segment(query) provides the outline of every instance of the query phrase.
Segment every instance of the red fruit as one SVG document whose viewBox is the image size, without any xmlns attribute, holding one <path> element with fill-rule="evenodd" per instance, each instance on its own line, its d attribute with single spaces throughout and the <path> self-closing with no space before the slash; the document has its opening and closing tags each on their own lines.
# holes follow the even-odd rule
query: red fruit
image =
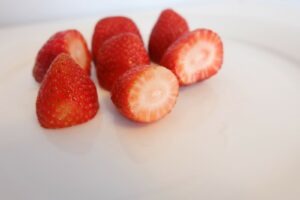
<svg viewBox="0 0 300 200">
<path fill-rule="evenodd" d="M 150 57 L 154 62 L 159 63 L 163 55 L 169 46 L 178 38 L 185 33 L 189 31 L 189 28 L 187 23 L 185 19 L 177 13 L 174 11 L 170 9 L 165 9 L 160 15 L 157 21 L 152 30 L 150 37 L 149 44 L 149 48 L 148 46 Z"/>
<path fill-rule="evenodd" d="M 84 71 L 68 54 L 63 53 L 58 55 L 52 63 L 41 85 L 36 102 L 36 110 L 38 119 L 41 125 L 46 128 L 60 128 L 67 127 L 86 122 L 95 116 L 99 108 L 97 93 L 95 85 Z"/>
<path fill-rule="evenodd" d="M 80 32 L 76 30 L 65 30 L 67 31 L 62 31 L 55 34 L 47 41 L 39 51 L 37 56 L 33 70 L 33 76 L 37 82 L 41 82 L 48 69 L 50 65 L 57 55 L 61 53 L 66 53 L 70 54 L 73 59 L 85 70 L 87 74 L 90 74 L 90 70 L 91 56 L 88 50 L 86 42 Z"/>
<path fill-rule="evenodd" d="M 156 121 L 162 118 L 170 112 L 174 106 L 178 95 L 179 87 L 178 81 L 173 73 L 164 67 L 151 65 L 152 66 L 143 65 L 130 69 L 116 81 L 112 90 L 112 95 L 111 99 L 121 113 L 122 114 L 129 119 L 134 121 L 147 123 Z"/>
<path fill-rule="evenodd" d="M 221 67 L 223 60 L 223 45 L 220 37 L 214 32 L 210 30 L 204 29 L 198 29 L 186 34 L 181 37 L 168 48 L 162 59 L 160 64 L 172 70 L 177 77 L 181 85 L 188 85 L 200 81 L 204 80 L 216 74 Z"/>
<path fill-rule="evenodd" d="M 135 23 L 130 19 L 126 17 L 118 16 L 114 16 L 116 17 L 110 17 L 104 18 L 98 21 L 95 27 L 93 36 L 92 41 L 92 53 L 95 61 L 96 61 L 96 57 L 99 49 L 105 41 L 113 36 L 123 33 L 133 33 L 139 36 L 141 38 L 140 33 Z"/>
<path fill-rule="evenodd" d="M 97 74 L 100 85 L 105 89 L 110 90 L 116 79 L 129 69 L 138 65 L 150 64 L 150 61 L 147 52 L 140 37 L 135 34 L 131 33 L 124 33 L 113 37 L 107 40 L 98 51 L 97 60 Z"/>
</svg>

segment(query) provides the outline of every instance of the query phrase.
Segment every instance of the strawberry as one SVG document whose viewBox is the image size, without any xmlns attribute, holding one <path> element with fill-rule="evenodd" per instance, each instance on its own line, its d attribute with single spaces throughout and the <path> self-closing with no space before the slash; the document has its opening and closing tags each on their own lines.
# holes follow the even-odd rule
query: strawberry
<svg viewBox="0 0 300 200">
<path fill-rule="evenodd" d="M 170 71 L 164 67 L 152 65 L 151 66 L 143 65 L 132 68 L 118 78 L 113 87 L 111 97 L 112 101 L 120 112 L 122 114 L 129 119 L 138 122 L 148 123 L 156 121 L 162 118 L 170 112 L 175 105 L 179 90 L 179 85 L 176 76 Z"/>
<path fill-rule="evenodd" d="M 43 78 L 47 71 L 51 63 L 55 58 L 55 57 L 61 53 L 66 53 L 70 54 L 73 59 L 85 70 L 87 74 L 90 74 L 90 70 L 91 56 L 89 51 L 85 40 L 79 31 L 75 30 L 65 30 L 67 31 L 62 31 L 55 34 L 45 43 L 39 51 L 37 56 L 33 70 L 33 76 L 37 82 L 42 82 Z"/>
<path fill-rule="evenodd" d="M 173 10 L 171 9 L 167 9 L 163 11 L 162 12 L 153 28 L 150 36 L 149 45 L 148 47 L 149 51 L 150 57 L 154 62 L 159 63 L 163 55 L 168 47 L 178 38 L 185 33 L 189 31 L 189 28 L 187 23 L 185 19 Z"/>
<path fill-rule="evenodd" d="M 102 19 L 98 21 L 95 27 L 94 32 L 92 39 L 92 52 L 94 59 L 95 63 L 96 61 L 96 57 L 99 49 L 105 41 L 113 36 L 123 33 L 127 33 L 127 32 L 136 34 L 141 38 L 140 33 L 135 23 L 130 19 L 126 17 L 119 16 L 115 16 L 113 17 L 107 17 Z"/>
<path fill-rule="evenodd" d="M 134 67 L 138 65 L 149 64 L 150 62 L 148 55 L 142 41 L 140 37 L 135 34 L 131 33 L 125 33 L 114 36 L 106 41 L 99 50 L 97 56 L 97 63 L 96 67 L 97 69 L 97 74 L 100 85 L 107 90 L 111 90 L 113 84 L 116 79 L 130 68 Z"/>
<path fill-rule="evenodd" d="M 221 67 L 223 60 L 223 45 L 220 37 L 214 32 L 210 30 L 204 29 L 197 29 L 197 30 L 187 33 L 181 37 L 168 48 L 161 61 L 160 64 L 170 69 L 177 77 L 181 85 L 188 85 L 200 81 L 204 80 L 216 74 Z"/>
<path fill-rule="evenodd" d="M 45 76 L 40 88 L 36 102 L 36 111 L 38 119 L 42 127 L 49 128 L 60 128 L 67 127 L 86 122 L 95 116 L 99 108 L 97 93 L 95 85 L 83 69 L 71 58 L 69 54 L 62 53 L 55 58 Z"/>
</svg>

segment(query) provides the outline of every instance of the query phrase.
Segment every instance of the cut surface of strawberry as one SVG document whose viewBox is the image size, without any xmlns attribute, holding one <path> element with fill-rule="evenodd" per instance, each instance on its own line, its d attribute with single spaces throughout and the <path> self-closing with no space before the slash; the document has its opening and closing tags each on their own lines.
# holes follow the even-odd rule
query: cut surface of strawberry
<svg viewBox="0 0 300 200">
<path fill-rule="evenodd" d="M 167 9 L 162 11 L 158 19 L 153 28 L 150 36 L 148 48 L 149 50 L 149 54 L 151 58 L 154 62 L 159 63 L 162 57 L 169 46 L 177 39 L 182 35 L 187 32 L 189 31 L 188 23 L 187 23 L 185 19 L 172 9 Z"/>
<path fill-rule="evenodd" d="M 142 66 L 134 67 L 122 75 L 116 82 L 112 90 L 112 101 L 123 115 L 131 120 L 139 122 L 147 123 L 156 121 L 162 118 L 170 112 L 174 106 L 178 95 L 179 85 L 176 76 L 169 70 L 163 67 L 155 65 L 144 65 Z"/>
<path fill-rule="evenodd" d="M 39 51 L 37 56 L 33 70 L 33 75 L 36 81 L 39 82 L 43 81 L 44 76 L 49 68 L 50 65 L 55 58 L 61 53 L 66 53 L 70 55 L 88 75 L 90 72 L 91 56 L 89 51 L 85 40 L 80 32 L 76 30 L 65 30 L 67 31 L 62 31 L 55 34 L 45 43 Z"/>
<path fill-rule="evenodd" d="M 86 43 L 83 43 L 82 41 L 83 37 L 82 39 L 78 34 L 76 39 L 75 34 L 74 35 L 70 34 L 69 33 L 66 37 L 68 49 L 69 49 L 69 53 L 74 60 L 89 74 L 90 72 L 89 70 L 91 59 L 90 53 L 88 52 Z"/>
<path fill-rule="evenodd" d="M 95 85 L 83 69 L 71 58 L 69 54 L 62 53 L 55 58 L 51 65 L 49 70 L 45 76 L 40 88 L 36 102 L 36 111 L 38 119 L 42 127 L 47 128 L 61 128 L 83 123 L 93 118 L 96 114 L 99 108 L 98 98 Z"/>
<path fill-rule="evenodd" d="M 187 85 L 210 78 L 212 76 L 218 72 L 222 65 L 223 61 L 223 44 L 220 37 L 214 32 L 210 30 L 206 29 L 198 29 L 182 36 L 168 48 L 165 54 L 162 59 L 160 64 L 168 68 L 173 71 L 176 75 L 181 85 Z"/>
<path fill-rule="evenodd" d="M 107 17 L 102 19 L 98 21 L 95 27 L 92 39 L 92 52 L 94 59 L 95 63 L 97 62 L 96 58 L 99 50 L 103 43 L 108 39 L 119 34 L 124 33 L 131 33 L 135 34 L 141 38 L 140 32 L 139 31 L 136 25 L 130 18 L 122 16 L 110 16 L 112 17 Z"/>
</svg>

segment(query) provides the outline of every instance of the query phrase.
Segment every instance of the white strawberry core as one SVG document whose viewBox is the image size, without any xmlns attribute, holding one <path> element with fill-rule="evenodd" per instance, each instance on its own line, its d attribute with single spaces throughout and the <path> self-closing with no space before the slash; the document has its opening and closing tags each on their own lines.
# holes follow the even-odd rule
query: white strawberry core
<svg viewBox="0 0 300 200">
<path fill-rule="evenodd" d="M 183 49 L 187 53 L 183 53 L 181 59 L 179 60 L 182 60 L 181 66 L 184 70 L 180 71 L 180 75 L 185 79 L 184 82 L 193 82 L 197 81 L 198 77 L 199 72 L 200 73 L 207 68 L 211 66 L 214 62 L 215 55 L 216 53 L 216 49 L 214 45 L 212 43 L 204 41 L 198 41 L 197 43 L 192 46 L 189 50 Z"/>
<path fill-rule="evenodd" d="M 175 104 L 179 89 L 178 82 L 174 74 L 170 71 L 163 67 L 157 66 L 149 66 L 149 68 L 143 72 L 141 76 L 138 77 L 130 91 L 129 100 L 129 106 L 131 111 L 136 117 L 138 121 L 148 122 L 160 119 L 168 113 L 172 108 Z"/>
<path fill-rule="evenodd" d="M 76 38 L 77 39 L 72 38 L 69 42 L 68 44 L 69 48 L 69 51 L 71 56 L 77 63 L 78 64 L 83 68 L 86 66 L 87 59 L 86 56 L 85 47 L 81 40 Z"/>
</svg>

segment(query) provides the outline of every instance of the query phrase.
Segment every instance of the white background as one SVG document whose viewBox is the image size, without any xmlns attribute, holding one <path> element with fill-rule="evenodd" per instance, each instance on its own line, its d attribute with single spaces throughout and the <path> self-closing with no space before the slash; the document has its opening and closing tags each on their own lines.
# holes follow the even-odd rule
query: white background
<svg viewBox="0 0 300 200">
<path fill-rule="evenodd" d="M 204 5 L 211 4 L 231 4 L 235 5 L 239 4 L 248 3 L 270 5 L 299 6 L 300 4 L 300 0 L 197 0 L 142 0 L 84 0 L 13 0 L 0 0 L 0 27 L 39 22 L 62 19 L 79 18 L 90 16 L 95 16 L 106 13 L 117 13 L 121 10 L 136 10 L 156 8 L 161 8 L 184 5 L 195 3 L 199 3 Z"/>
<path fill-rule="evenodd" d="M 247 1 L 206 1 L 196 2 L 202 6 L 195 6 L 186 1 L 169 3 L 163 0 L 151 3 L 125 0 L 117 6 L 115 1 L 105 4 L 100 0 L 81 5 L 76 0 L 69 4 L 64 0 L 60 4 L 57 0 L 40 2 L 34 6 L 29 0 L 18 4 L 13 0 L 5 6 L 0 5 L 3 24 L 10 26 L 0 29 L 0 200 L 171 200 L 195 199 L 212 200 L 300 200 L 300 109 L 299 105 L 300 99 L 300 56 L 300 17 L 299 6 L 293 6 L 295 10 L 285 8 L 287 3 L 278 1 L 267 2 L 250 1 L 254 4 L 265 4 L 254 7 L 248 6 L 237 6 Z M 32 67 L 38 49 L 54 32 L 71 27 L 77 27 L 89 41 L 97 18 L 110 14 L 123 14 L 133 19 L 137 24 L 146 40 L 162 6 L 177 8 L 188 21 L 191 28 L 202 27 L 210 28 L 218 32 L 224 40 L 225 56 L 223 68 L 218 75 L 203 83 L 182 89 L 176 106 L 170 115 L 162 120 L 149 126 L 142 126 L 131 123 L 119 114 L 110 101 L 109 93 L 101 90 L 97 84 L 101 107 L 96 117 L 88 123 L 62 130 L 46 130 L 40 127 L 37 121 L 34 107 L 39 86 L 31 76 Z M 19 24 L 63 19 L 61 18 L 83 18 L 79 20 L 65 20 L 26 26 L 11 27 Z M 227 6 L 203 5 L 226 2 Z M 276 9 L 267 9 L 276 4 Z M 299 5 L 299 0 L 293 2 Z"/>
</svg>

